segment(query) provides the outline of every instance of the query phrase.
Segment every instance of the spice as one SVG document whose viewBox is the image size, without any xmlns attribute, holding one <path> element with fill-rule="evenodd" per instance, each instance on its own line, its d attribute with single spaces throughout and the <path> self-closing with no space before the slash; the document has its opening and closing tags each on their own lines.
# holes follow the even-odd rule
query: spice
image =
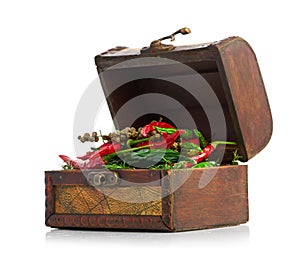
<svg viewBox="0 0 300 260">
<path fill-rule="evenodd" d="M 208 167 L 217 164 L 207 160 L 218 144 L 237 144 L 233 142 L 214 142 L 209 144 L 199 130 L 177 129 L 165 122 L 152 122 L 144 127 L 137 129 L 133 127 L 127 127 L 121 130 L 118 130 L 105 136 L 100 132 L 104 144 L 97 148 L 92 147 L 92 151 L 87 152 L 85 155 L 77 157 L 78 160 L 74 160 L 64 155 L 58 156 L 67 164 L 62 167 L 65 169 L 94 169 L 98 168 L 119 169 L 131 168 L 135 167 L 130 165 L 137 165 L 141 168 L 162 169 L 171 169 Z M 96 132 L 92 132 L 92 134 L 86 133 L 82 136 L 77 138 L 82 141 L 97 141 L 99 138 Z M 232 162 L 234 165 L 239 157 L 235 155 L 236 160 Z"/>
<path fill-rule="evenodd" d="M 147 137 L 150 132 L 155 130 L 155 127 L 166 128 L 175 128 L 175 127 L 167 123 L 163 122 L 153 122 L 145 126 L 141 129 L 141 134 L 145 137 Z"/>
<path fill-rule="evenodd" d="M 150 148 L 161 149 L 168 149 L 172 146 L 175 141 L 180 135 L 180 131 L 177 131 L 170 135 L 165 134 L 167 133 L 163 133 L 163 140 L 158 142 L 152 142 L 148 144 L 152 147 Z"/>
<path fill-rule="evenodd" d="M 89 159 L 89 160 L 93 160 L 94 158 L 101 157 L 114 153 L 117 151 L 119 151 L 121 148 L 122 147 L 120 143 L 111 143 L 113 144 L 109 144 L 102 147 L 98 150 L 94 152 L 94 153 Z"/>
<path fill-rule="evenodd" d="M 86 155 L 77 157 L 78 159 L 85 160 L 92 158 L 94 157 L 92 156 L 102 156 L 110 154 L 115 152 L 116 151 L 120 150 L 122 146 L 121 145 L 120 143 L 104 143 L 104 144 L 100 146 L 98 150 L 92 152 L 88 152 Z"/>
<path fill-rule="evenodd" d="M 82 143 L 87 142 L 98 142 L 99 140 L 99 136 L 98 138 L 97 132 L 92 132 L 91 136 L 89 133 L 86 133 L 82 136 L 78 136 L 78 138 Z"/>
<path fill-rule="evenodd" d="M 59 156 L 70 168 L 71 169 L 91 169 L 102 168 L 102 167 L 104 164 L 104 162 L 101 156 L 93 156 L 93 158 L 89 158 L 87 161 L 84 161 L 74 160 L 67 156 L 63 155 L 59 155 Z"/>
<path fill-rule="evenodd" d="M 71 159 L 70 157 L 63 155 L 59 155 L 59 156 L 67 165 L 71 167 L 71 169 L 79 169 L 80 167 L 80 163 L 76 161 Z"/>
<path fill-rule="evenodd" d="M 230 142 L 216 141 L 212 143 L 207 145 L 199 155 L 191 157 L 193 159 L 198 163 L 208 158 L 215 149 L 219 144 L 232 145 L 236 145 L 236 143 L 234 142 Z"/>
</svg>

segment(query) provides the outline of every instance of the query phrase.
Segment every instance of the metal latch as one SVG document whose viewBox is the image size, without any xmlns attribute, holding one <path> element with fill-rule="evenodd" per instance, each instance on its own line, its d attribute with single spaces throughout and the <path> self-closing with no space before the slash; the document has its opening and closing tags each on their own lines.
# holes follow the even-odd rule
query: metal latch
<svg viewBox="0 0 300 260">
<path fill-rule="evenodd" d="M 113 186 L 118 184 L 119 180 L 119 174 L 113 171 L 101 171 L 99 172 L 92 172 L 88 173 L 87 178 L 88 181 L 92 186 L 99 187 Z"/>
<path fill-rule="evenodd" d="M 141 49 L 141 52 L 144 53 L 152 53 L 164 51 L 169 51 L 174 49 L 176 47 L 170 44 L 165 44 L 161 43 L 161 41 L 169 39 L 172 41 L 176 40 L 175 39 L 175 35 L 181 33 L 179 34 L 183 34 L 183 35 L 191 33 L 191 31 L 188 27 L 184 27 L 184 28 L 178 30 L 172 34 L 168 36 L 163 37 L 157 40 L 152 41 L 150 45 L 150 47 L 145 47 Z"/>
</svg>

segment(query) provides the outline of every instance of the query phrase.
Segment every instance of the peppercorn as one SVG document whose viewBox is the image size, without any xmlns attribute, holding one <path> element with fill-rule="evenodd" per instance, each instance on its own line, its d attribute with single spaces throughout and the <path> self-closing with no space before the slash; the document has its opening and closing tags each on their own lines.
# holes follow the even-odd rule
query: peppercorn
<svg viewBox="0 0 300 260">
<path fill-rule="evenodd" d="M 150 133 L 150 135 L 154 136 L 155 134 L 156 136 L 157 132 L 156 130 L 152 130 Z"/>
<path fill-rule="evenodd" d="M 85 139 L 86 137 L 90 137 L 90 134 L 88 133 L 84 133 L 83 137 L 84 135 Z"/>
<path fill-rule="evenodd" d="M 120 140 L 123 141 L 124 141 L 128 138 L 127 137 L 125 134 L 121 134 L 120 136 Z"/>
<path fill-rule="evenodd" d="M 103 140 L 110 141 L 111 139 L 111 135 L 101 135 L 101 137 Z M 99 140 L 99 137 L 97 136 L 95 136 L 95 139 Z"/>
<path fill-rule="evenodd" d="M 136 139 L 138 136 L 138 132 L 134 131 L 136 132 L 132 133 L 132 138 Z"/>
<path fill-rule="evenodd" d="M 158 141 L 161 139 L 161 135 L 158 133 L 152 136 L 153 140 Z"/>
</svg>

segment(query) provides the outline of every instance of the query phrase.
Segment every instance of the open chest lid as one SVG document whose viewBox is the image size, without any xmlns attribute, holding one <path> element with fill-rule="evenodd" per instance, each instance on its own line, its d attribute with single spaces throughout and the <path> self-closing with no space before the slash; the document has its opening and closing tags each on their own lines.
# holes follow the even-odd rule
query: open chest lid
<svg viewBox="0 0 300 260">
<path fill-rule="evenodd" d="M 261 151 L 268 143 L 272 134 L 272 118 L 267 96 L 255 54 L 247 42 L 239 37 L 231 37 L 217 42 L 185 46 L 162 45 L 161 41 L 170 38 L 174 41 L 174 35 L 179 32 L 183 34 L 190 33 L 186 27 L 171 35 L 152 42 L 149 48 L 133 49 L 122 47 L 116 47 L 95 57 L 95 61 L 104 93 L 116 128 L 120 129 L 131 125 L 137 127 L 142 126 L 161 117 L 178 128 L 199 129 L 208 140 L 220 140 L 235 141 L 238 145 L 238 152 L 241 157 L 241 161 L 247 161 Z"/>
</svg>

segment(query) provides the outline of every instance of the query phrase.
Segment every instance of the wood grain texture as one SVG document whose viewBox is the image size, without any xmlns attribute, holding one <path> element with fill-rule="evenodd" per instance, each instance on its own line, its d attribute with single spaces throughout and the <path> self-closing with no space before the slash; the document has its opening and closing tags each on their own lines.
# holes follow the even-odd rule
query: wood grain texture
<svg viewBox="0 0 300 260">
<path fill-rule="evenodd" d="M 162 202 L 162 220 L 165 225 L 171 230 L 169 231 L 174 231 L 174 227 L 173 222 L 174 224 L 173 218 L 174 198 L 171 185 L 170 173 L 167 171 L 163 171 L 162 169 L 162 197 L 163 195 Z"/>
<path fill-rule="evenodd" d="M 161 64 L 159 70 L 157 63 L 152 64 L 146 59 L 137 59 L 135 58 L 156 57 L 159 59 L 165 58 L 188 65 L 201 75 L 218 73 L 221 80 L 208 82 L 216 94 L 223 108 L 227 127 L 227 132 L 231 141 L 237 141 L 239 146 L 239 154 L 243 156 L 242 161 L 247 161 L 258 153 L 266 146 L 270 139 L 272 134 L 272 119 L 269 105 L 263 82 L 255 54 L 247 42 L 238 37 L 231 37 L 220 41 L 209 44 L 189 46 L 177 46 L 174 50 L 157 53 L 140 53 L 138 49 L 132 51 L 129 49 L 118 51 L 114 51 L 105 55 L 99 55 L 95 57 L 96 66 L 99 74 L 101 73 L 100 79 L 105 87 L 105 91 L 114 85 L 112 81 L 124 74 L 133 73 L 148 72 L 154 69 L 157 76 L 174 75 L 181 76 L 182 72 L 178 70 L 177 65 L 167 64 L 169 65 Z M 203 115 L 201 105 L 194 106 L 194 110 L 188 110 L 191 114 L 199 112 L 200 116 L 192 117 L 197 119 L 195 124 L 202 123 L 199 129 L 205 133 L 210 132 L 209 124 Z M 121 92 L 126 96 L 131 97 L 136 94 L 131 92 L 137 90 L 139 85 L 145 89 L 149 88 L 152 92 L 154 87 L 143 82 L 135 82 L 133 87 Z M 111 102 L 108 95 L 108 101 L 112 116 L 116 114 L 118 106 Z M 182 95 L 179 101 L 183 103 L 192 100 L 187 96 Z M 168 115 L 169 111 L 167 106 L 160 111 L 160 115 Z M 130 69 L 127 64 L 121 65 L 124 61 L 131 60 L 130 65 Z M 115 102 L 119 102 L 122 106 L 122 101 L 112 97 Z M 111 70 L 111 67 L 118 64 L 118 69 Z M 212 129 L 212 132 L 218 134 L 219 129 Z M 115 120 L 115 126 L 122 125 L 122 121 L 120 124 Z M 175 98 L 172 93 L 167 93 L 168 96 Z M 183 109 L 177 109 L 179 116 Z M 163 84 L 158 82 L 157 87 Z M 165 91 L 166 87 L 160 88 Z M 150 118 L 150 121 L 157 118 Z M 205 136 L 208 139 L 212 136 Z M 118 97 L 123 96 L 118 93 Z M 180 91 L 177 88 L 175 92 Z"/>
<path fill-rule="evenodd" d="M 161 174 L 160 170 L 155 170 L 139 169 L 135 170 L 129 169 L 127 170 L 114 170 L 118 173 L 120 180 L 117 186 L 125 187 L 129 185 L 154 186 L 160 186 L 160 178 Z M 74 185 L 78 184 L 89 185 L 89 184 L 85 176 L 90 172 L 100 172 L 104 169 L 98 169 L 100 170 L 94 169 L 96 170 L 88 170 L 84 172 L 80 170 L 66 170 L 46 171 L 45 174 L 46 178 L 51 179 L 52 185 L 64 185 L 62 184 Z"/>
<path fill-rule="evenodd" d="M 248 221 L 248 203 L 247 180 L 247 165 L 241 165 L 237 166 L 227 166 L 221 167 L 215 172 L 217 168 L 195 169 L 186 182 L 178 189 L 173 193 L 173 225 L 176 231 L 198 229 L 202 229 L 211 227 L 233 225 L 237 225 Z M 178 172 L 172 175 L 171 183 L 176 183 L 181 177 L 179 170 Z M 206 186 L 201 187 L 207 180 L 211 180 Z"/>
<path fill-rule="evenodd" d="M 45 176 L 45 218 L 48 219 L 48 217 L 54 213 L 54 207 L 55 199 L 54 194 L 53 185 L 51 177 L 47 173 Z"/>
<path fill-rule="evenodd" d="M 243 39 L 238 37 L 234 37 L 221 42 L 216 45 L 221 59 L 219 68 L 222 76 L 225 87 L 229 89 L 226 92 L 228 103 L 233 104 L 232 111 L 232 115 L 240 141 L 238 142 L 243 143 L 246 153 L 242 155 L 248 157 L 243 160 L 248 160 L 261 151 L 268 143 L 272 134 L 272 118 L 269 104 L 263 81 L 255 54 L 249 44 Z"/>
<path fill-rule="evenodd" d="M 109 188 L 97 189 L 91 186 L 79 185 L 54 185 L 55 203 L 54 212 L 58 214 L 90 214 L 133 215 L 146 215 L 161 216 L 162 214 L 161 187 L 149 186 L 140 187 L 140 186 Z"/>
<path fill-rule="evenodd" d="M 247 165 L 239 165 L 237 166 L 225 166 L 219 167 L 214 177 L 212 172 L 216 168 L 209 168 L 195 169 L 189 177 L 186 170 L 168 171 L 161 171 L 162 186 L 157 187 L 151 186 L 147 187 L 151 189 L 162 189 L 163 196 L 159 216 L 152 213 L 147 214 L 154 214 L 150 216 L 142 215 L 136 215 L 134 208 L 129 208 L 127 212 L 121 211 L 110 212 L 98 211 L 94 212 L 90 209 L 98 203 L 97 199 L 98 193 L 93 194 L 87 193 L 86 198 L 88 202 L 82 199 L 74 200 L 72 207 L 69 207 L 73 197 L 66 194 L 54 195 L 56 189 L 76 189 L 75 193 L 80 196 L 80 190 L 87 190 L 91 191 L 91 187 L 86 184 L 83 178 L 82 184 L 63 183 L 52 182 L 52 178 L 57 179 L 54 175 L 62 176 L 61 180 L 65 176 L 77 174 L 80 175 L 81 171 L 73 171 L 69 173 L 66 171 L 50 172 L 46 172 L 46 225 L 53 227 L 61 227 L 109 229 L 139 229 L 146 230 L 179 231 L 240 224 L 245 223 L 248 219 L 247 176 Z M 181 187 L 174 191 L 174 185 L 183 178 L 187 179 Z M 199 187 L 199 181 L 204 182 L 212 178 L 210 182 L 203 188 Z M 115 187 L 111 190 L 126 189 L 132 187 Z M 140 174 L 147 174 L 147 169 Z M 79 215 L 77 209 L 81 208 Z M 63 195 L 63 199 L 58 197 Z M 143 214 L 140 210 L 138 214 Z M 74 180 L 75 177 L 68 180 Z M 77 186 L 81 186 L 79 190 Z M 140 188 L 144 186 L 136 186 Z"/>
</svg>

